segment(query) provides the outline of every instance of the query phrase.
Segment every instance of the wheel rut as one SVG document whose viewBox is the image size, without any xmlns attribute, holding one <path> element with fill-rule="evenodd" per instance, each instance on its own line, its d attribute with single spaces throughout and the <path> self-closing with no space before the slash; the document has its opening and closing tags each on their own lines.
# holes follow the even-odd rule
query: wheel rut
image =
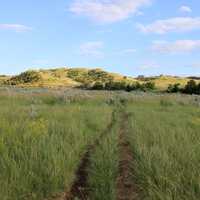
<svg viewBox="0 0 200 200">
<path fill-rule="evenodd" d="M 127 113 L 123 113 L 121 118 L 121 122 L 119 132 L 119 167 L 119 175 L 118 173 L 116 188 L 117 186 L 117 195 L 116 199 L 119 200 L 137 200 L 138 198 L 138 193 L 136 185 L 134 182 L 133 177 L 133 169 L 134 161 L 133 154 L 131 150 L 130 142 L 128 141 L 128 137 L 127 133 L 128 123 L 129 114 Z"/>
<path fill-rule="evenodd" d="M 119 154 L 118 175 L 116 181 L 116 200 L 138 200 L 138 190 L 136 185 L 134 182 L 133 173 L 134 159 L 129 140 L 128 139 L 128 135 L 127 131 L 129 114 L 122 111 L 119 132 L 119 138 L 118 142 L 119 148 Z M 79 165 L 77 169 L 75 174 L 75 178 L 69 191 L 68 191 L 49 199 L 47 200 L 88 200 L 89 196 L 90 188 L 88 184 L 89 170 L 90 165 L 91 157 L 97 146 L 101 144 L 101 139 L 111 130 L 115 123 L 114 112 L 111 122 L 107 127 L 101 134 L 92 144 L 88 145 L 82 157 Z"/>
<path fill-rule="evenodd" d="M 95 140 L 93 144 L 88 145 L 86 150 L 82 158 L 79 166 L 76 172 L 75 179 L 73 183 L 69 192 L 66 192 L 63 199 L 66 200 L 77 200 L 75 199 L 82 200 L 88 200 L 89 196 L 90 189 L 88 183 L 89 172 L 88 171 L 92 154 L 95 150 L 98 145 L 100 145 L 100 142 L 103 137 L 111 130 L 115 123 L 114 114 L 114 112 L 112 118 L 112 119 L 110 124 L 107 127 L 102 133 L 99 137 L 99 138 Z"/>
</svg>

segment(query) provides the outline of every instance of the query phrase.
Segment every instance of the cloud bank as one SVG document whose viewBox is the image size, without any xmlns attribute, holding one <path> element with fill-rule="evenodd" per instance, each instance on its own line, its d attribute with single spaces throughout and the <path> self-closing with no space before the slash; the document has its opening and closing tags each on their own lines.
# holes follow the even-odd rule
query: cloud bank
<svg viewBox="0 0 200 200">
<path fill-rule="evenodd" d="M 0 30 L 8 30 L 18 32 L 25 32 L 33 30 L 31 29 L 33 28 L 24 25 L 18 24 L 0 24 Z"/>
<path fill-rule="evenodd" d="M 200 40 L 178 40 L 174 42 L 161 41 L 157 41 L 153 43 L 152 48 L 155 51 L 161 53 L 168 53 L 172 54 L 181 53 L 190 53 L 194 51 L 200 50 Z"/>
<path fill-rule="evenodd" d="M 146 25 L 138 24 L 138 27 L 141 32 L 146 33 L 165 34 L 171 32 L 185 32 L 189 31 L 196 30 L 200 29 L 200 17 L 193 18 L 191 17 L 178 17 L 174 18 L 170 18 L 165 20 L 158 20 L 152 23 L 153 24 Z"/>
<path fill-rule="evenodd" d="M 187 13 L 191 13 L 192 11 L 192 9 L 188 6 L 183 5 L 183 7 L 182 5 L 179 9 L 180 12 Z"/>
<path fill-rule="evenodd" d="M 78 15 L 82 15 L 90 18 L 93 20 L 100 22 L 106 23 L 110 23 L 119 21 L 123 20 L 127 18 L 131 15 L 134 14 L 138 15 L 138 13 L 140 13 L 139 9 L 144 6 L 150 3 L 152 1 L 150 0 L 75 0 L 70 7 L 70 11 Z"/>
</svg>

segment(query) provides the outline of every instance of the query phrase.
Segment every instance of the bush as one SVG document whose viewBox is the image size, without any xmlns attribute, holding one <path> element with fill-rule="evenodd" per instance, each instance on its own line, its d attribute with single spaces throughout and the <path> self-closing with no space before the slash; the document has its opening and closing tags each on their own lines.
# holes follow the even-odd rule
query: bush
<svg viewBox="0 0 200 200">
<path fill-rule="evenodd" d="M 176 93 L 181 91 L 180 84 L 181 83 L 177 83 L 175 84 L 170 84 L 168 87 L 167 92 L 170 93 Z"/>
<path fill-rule="evenodd" d="M 106 90 L 126 90 L 127 84 L 125 81 L 118 81 L 116 82 L 112 81 L 108 81 L 110 82 L 106 82 L 105 87 Z"/>
<path fill-rule="evenodd" d="M 190 82 L 189 80 L 185 87 L 183 91 L 184 93 L 189 94 L 197 94 L 198 92 L 198 86 L 194 80 L 190 80 Z"/>
<path fill-rule="evenodd" d="M 104 82 L 102 83 L 108 82 L 113 80 L 113 76 L 111 74 L 100 69 L 95 69 L 89 70 L 82 68 L 84 69 L 79 68 L 81 69 L 69 69 L 67 73 L 67 77 L 71 78 L 72 79 L 81 83 L 85 83 L 86 82 L 92 84 L 98 82 Z"/>
<path fill-rule="evenodd" d="M 167 92 L 170 93 L 174 93 L 181 92 L 187 94 L 198 94 L 199 96 L 200 92 L 200 83 L 198 84 L 193 80 L 189 80 L 191 81 L 188 81 L 186 85 L 183 89 L 179 87 L 181 86 L 179 85 L 181 84 L 177 83 L 173 85 L 171 83 L 168 87 Z"/>
<path fill-rule="evenodd" d="M 147 82 L 142 84 L 138 82 L 135 83 L 127 85 L 126 90 L 127 91 L 131 92 L 130 91 L 138 90 L 145 91 L 150 90 L 154 90 L 155 88 L 155 83 L 153 82 Z"/>
<path fill-rule="evenodd" d="M 88 81 L 89 77 L 88 76 L 88 71 L 84 69 L 68 69 L 67 73 L 67 77 L 68 77 L 74 80 L 82 83 L 86 81 Z"/>
<path fill-rule="evenodd" d="M 108 73 L 100 69 L 91 69 L 93 70 L 89 70 L 88 74 L 89 78 L 93 81 L 97 81 L 106 82 L 113 81 L 113 76 L 112 76 Z"/>
<path fill-rule="evenodd" d="M 155 84 L 152 82 L 147 82 L 143 84 L 141 84 L 138 82 L 133 83 L 129 83 L 125 80 L 119 81 L 111 81 L 111 80 L 106 82 L 102 81 L 96 81 L 93 85 L 89 84 L 83 86 L 83 88 L 87 89 L 98 90 L 123 90 L 129 92 L 136 90 L 146 91 L 149 90 L 154 90 L 155 88 Z"/>
<path fill-rule="evenodd" d="M 200 95 L 200 82 L 197 86 L 197 93 L 196 94 Z"/>
<path fill-rule="evenodd" d="M 17 76 L 12 77 L 8 80 L 5 82 L 10 85 L 24 84 L 29 83 L 33 83 L 38 81 L 41 80 L 41 74 L 40 76 L 39 72 L 35 71 L 28 71 L 24 72 Z"/>
<path fill-rule="evenodd" d="M 99 81 L 97 82 L 93 85 L 91 89 L 96 90 L 103 90 L 105 87 L 103 83 Z"/>
<path fill-rule="evenodd" d="M 155 88 L 155 83 L 153 82 L 146 82 L 148 83 L 144 83 L 144 88 L 148 90 L 154 90 Z"/>
</svg>

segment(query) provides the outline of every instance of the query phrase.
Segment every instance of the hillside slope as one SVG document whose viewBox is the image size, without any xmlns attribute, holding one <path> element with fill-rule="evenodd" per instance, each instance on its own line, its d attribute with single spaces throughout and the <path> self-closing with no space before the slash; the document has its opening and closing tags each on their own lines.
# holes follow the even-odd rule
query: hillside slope
<svg viewBox="0 0 200 200">
<path fill-rule="evenodd" d="M 116 73 L 110 73 L 98 68 L 97 69 L 75 68 L 60 68 L 56 69 L 43 70 L 33 71 L 27 71 L 15 76 L 2 78 L 0 84 L 4 83 L 6 85 L 14 85 L 23 87 L 27 86 L 36 87 L 59 87 L 63 86 L 68 87 L 75 87 L 80 86 L 84 84 L 91 84 L 99 81 L 100 82 L 117 81 L 121 81 L 125 79 L 127 80 L 125 81 L 135 81 L 135 79 L 133 78 L 128 78 Z"/>
<path fill-rule="evenodd" d="M 80 68 L 68 68 L 64 67 L 62 68 L 43 70 L 32 71 L 32 70 L 27 71 L 15 76 L 6 76 L 0 75 L 0 85 L 12 85 L 20 87 L 50 87 L 48 88 L 55 87 L 82 87 L 89 84 L 99 83 L 97 82 L 106 83 L 111 81 L 114 82 L 120 82 L 122 81 L 128 83 L 134 83 L 137 81 L 143 83 L 150 81 L 155 83 L 156 88 L 160 90 L 165 90 L 171 84 L 179 83 L 183 88 L 189 80 L 194 79 L 199 83 L 198 77 L 192 78 L 169 76 L 144 77 L 135 78 L 133 77 L 128 77 L 115 73 L 111 73 L 103 70 L 99 68 L 94 69 Z"/>
<path fill-rule="evenodd" d="M 136 79 L 142 82 L 145 81 L 153 81 L 155 84 L 156 88 L 159 88 L 159 90 L 166 90 L 167 88 L 170 84 L 173 85 L 177 83 L 179 83 L 181 87 L 184 87 L 187 83 L 190 80 L 194 78 L 185 77 L 181 77 L 165 75 L 161 75 L 159 76 L 153 77 L 149 77 L 142 79 L 140 78 Z M 197 79 L 196 82 L 199 82 Z"/>
</svg>

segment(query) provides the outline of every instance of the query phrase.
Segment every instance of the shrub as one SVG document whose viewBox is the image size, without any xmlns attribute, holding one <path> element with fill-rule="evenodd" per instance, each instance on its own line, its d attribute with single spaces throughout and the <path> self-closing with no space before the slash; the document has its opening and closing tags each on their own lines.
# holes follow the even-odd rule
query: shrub
<svg viewBox="0 0 200 200">
<path fill-rule="evenodd" d="M 28 71 L 24 72 L 17 76 L 12 77 L 8 80 L 6 82 L 7 84 L 14 85 L 20 84 L 33 83 L 38 81 L 41 80 L 41 74 L 40 76 L 39 72 L 35 71 Z"/>
<path fill-rule="evenodd" d="M 126 88 L 127 93 L 128 92 L 131 92 L 132 90 L 132 88 L 130 84 L 128 84 Z"/>
<path fill-rule="evenodd" d="M 93 70 L 89 70 L 88 74 L 89 78 L 93 81 L 97 81 L 106 82 L 113 81 L 113 76 L 112 76 L 108 73 L 100 69 L 91 69 Z"/>
<path fill-rule="evenodd" d="M 190 82 L 189 80 L 185 87 L 183 91 L 185 92 L 183 93 L 192 94 L 197 94 L 198 93 L 197 89 L 198 91 L 198 86 L 194 80 L 190 80 Z"/>
<path fill-rule="evenodd" d="M 87 80 L 88 80 L 88 71 L 84 69 L 68 69 L 67 73 L 67 77 L 68 77 L 74 80 L 82 83 L 83 82 Z"/>
<path fill-rule="evenodd" d="M 90 70 L 84 69 L 69 69 L 67 73 L 67 77 L 68 77 L 74 80 L 79 82 L 84 83 L 86 82 L 91 84 L 97 82 L 104 82 L 102 83 L 108 82 L 113 80 L 113 76 L 111 74 L 100 69 L 94 69 Z"/>
<path fill-rule="evenodd" d="M 136 83 L 132 85 L 133 90 L 143 90 L 144 89 L 143 86 L 145 85 L 138 83 L 140 82 L 136 82 Z"/>
<path fill-rule="evenodd" d="M 141 91 L 154 90 L 155 88 L 155 84 L 152 82 L 147 82 L 143 84 L 141 84 L 138 82 L 133 83 L 129 83 L 125 80 L 119 81 L 113 81 L 111 80 L 106 82 L 102 81 L 96 81 L 91 87 L 91 84 L 84 85 L 83 87 L 87 89 L 100 90 L 123 90 L 129 92 L 136 90 L 143 90 Z"/>
<path fill-rule="evenodd" d="M 175 84 L 170 84 L 168 87 L 167 92 L 170 93 L 176 93 L 181 91 L 180 84 L 181 83 L 177 83 Z"/>
<path fill-rule="evenodd" d="M 105 86 L 104 85 L 102 82 L 98 81 L 96 82 L 95 83 L 92 87 L 91 89 L 96 90 L 103 90 Z"/>
<path fill-rule="evenodd" d="M 142 84 L 138 82 L 134 83 L 130 85 L 127 86 L 127 91 L 142 90 L 140 91 L 154 90 L 155 88 L 155 83 L 151 82 L 147 82 Z"/>
<path fill-rule="evenodd" d="M 171 83 L 168 87 L 167 92 L 170 93 L 174 93 L 181 92 L 187 94 L 198 94 L 199 96 L 200 92 L 200 83 L 198 84 L 193 80 L 189 80 L 191 81 L 188 81 L 186 85 L 183 89 L 179 87 L 181 86 L 179 85 L 181 84 L 177 83 L 173 85 Z"/>
<path fill-rule="evenodd" d="M 112 81 L 108 81 L 110 82 L 106 82 L 105 87 L 106 90 L 126 90 L 127 85 L 126 82 L 127 81 L 118 81 L 116 82 Z"/>
<path fill-rule="evenodd" d="M 150 81 L 151 82 L 144 83 L 144 88 L 148 90 L 154 90 L 155 88 L 155 83 Z"/>
<path fill-rule="evenodd" d="M 197 86 L 197 94 L 199 94 L 200 96 L 200 82 Z"/>
</svg>

